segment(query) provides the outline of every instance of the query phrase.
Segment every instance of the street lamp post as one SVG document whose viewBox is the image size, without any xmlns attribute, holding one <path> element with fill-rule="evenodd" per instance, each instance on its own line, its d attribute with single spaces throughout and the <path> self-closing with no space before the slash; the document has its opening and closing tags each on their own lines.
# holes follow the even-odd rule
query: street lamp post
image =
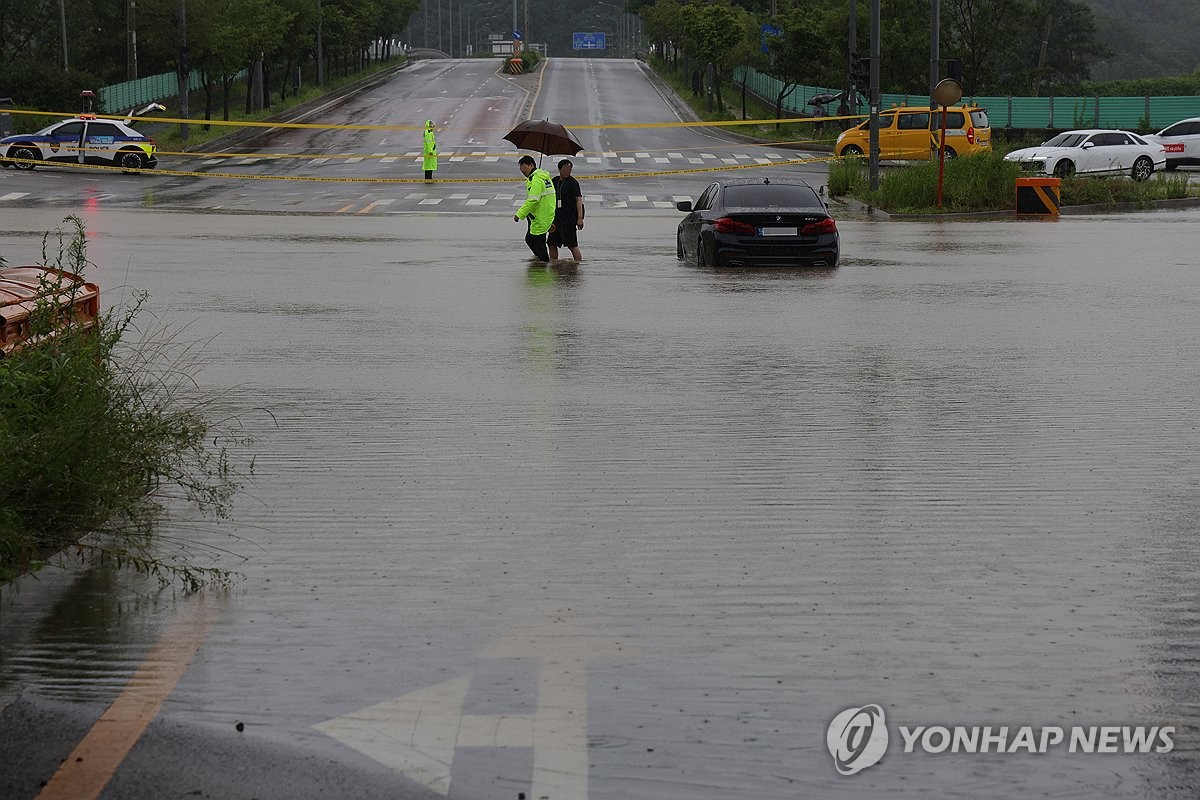
<svg viewBox="0 0 1200 800">
<path fill-rule="evenodd" d="M 603 2 L 598 2 L 597 5 L 604 6 L 612 9 L 617 12 L 616 22 L 617 42 L 617 51 L 618 58 L 621 54 L 624 32 L 624 10 L 609 3 Z"/>
</svg>

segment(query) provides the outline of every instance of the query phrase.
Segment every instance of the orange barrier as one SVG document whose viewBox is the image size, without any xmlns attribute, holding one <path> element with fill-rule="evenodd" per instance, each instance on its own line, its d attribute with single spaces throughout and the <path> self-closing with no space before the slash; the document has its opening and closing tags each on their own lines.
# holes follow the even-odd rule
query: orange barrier
<svg viewBox="0 0 1200 800">
<path fill-rule="evenodd" d="M 1055 177 L 1038 177 L 1036 178 L 1017 178 L 1015 182 L 1015 209 L 1017 214 L 1058 217 L 1060 207 L 1060 179 Z"/>
</svg>

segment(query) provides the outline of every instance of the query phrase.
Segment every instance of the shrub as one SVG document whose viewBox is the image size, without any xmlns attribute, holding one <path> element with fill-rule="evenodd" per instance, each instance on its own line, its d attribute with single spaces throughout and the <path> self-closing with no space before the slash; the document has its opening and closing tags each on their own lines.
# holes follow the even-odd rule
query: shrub
<svg viewBox="0 0 1200 800">
<path fill-rule="evenodd" d="M 540 60 L 540 57 L 537 51 L 531 50 L 522 50 L 520 56 L 524 68 L 527 72 L 532 70 Z"/>
<path fill-rule="evenodd" d="M 1017 164 L 1004 161 L 1002 155 L 993 152 L 958 158 L 946 162 L 943 180 L 943 211 L 996 210 L 1011 208 L 1013 204 L 1014 180 L 1021 175 Z M 936 209 L 937 182 L 939 166 L 937 160 L 905 168 L 888 171 L 883 177 L 878 191 L 871 198 L 872 202 L 882 208 L 896 212 L 910 212 Z"/>
<path fill-rule="evenodd" d="M 169 337 L 130 346 L 125 340 L 145 298 L 141 296 L 125 314 L 103 316 L 92 330 L 63 317 L 58 302 L 40 301 L 30 319 L 34 336 L 58 330 L 59 334 L 18 350 L 0 362 L 0 581 L 37 568 L 40 558 L 73 545 L 82 554 L 158 577 L 164 584 L 178 577 L 190 591 L 208 582 L 227 582 L 229 571 L 193 564 L 186 550 L 172 553 L 156 548 L 155 525 L 168 502 L 183 500 L 209 515 L 225 516 L 239 481 L 220 436 L 215 436 L 203 401 L 187 399 L 196 393 L 186 378 L 190 348 L 177 346 Z M 77 217 L 67 217 L 74 229 L 68 246 L 60 231 L 57 267 L 80 275 L 87 265 L 83 224 Z M 43 241 L 43 266 L 50 266 Z"/>
</svg>

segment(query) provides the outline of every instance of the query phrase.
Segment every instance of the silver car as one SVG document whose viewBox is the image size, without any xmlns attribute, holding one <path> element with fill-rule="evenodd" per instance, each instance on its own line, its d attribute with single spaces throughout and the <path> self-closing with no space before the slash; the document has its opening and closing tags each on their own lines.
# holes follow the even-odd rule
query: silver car
<svg viewBox="0 0 1200 800">
<path fill-rule="evenodd" d="M 1121 130 L 1100 130 L 1091 129 L 1069 131 L 1061 133 L 1039 146 L 1012 151 L 1005 156 L 1005 160 L 1019 163 L 1025 172 L 1064 177 L 1069 177 L 1076 174 L 1125 174 L 1137 181 L 1148 180 L 1157 169 L 1165 169 L 1166 159 L 1162 146 L 1147 141 L 1136 134 Z"/>
</svg>

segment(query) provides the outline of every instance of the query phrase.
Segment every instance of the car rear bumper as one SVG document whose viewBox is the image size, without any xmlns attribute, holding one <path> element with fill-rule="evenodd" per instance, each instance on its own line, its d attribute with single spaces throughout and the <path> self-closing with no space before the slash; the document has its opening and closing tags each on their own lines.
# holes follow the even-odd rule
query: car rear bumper
<svg viewBox="0 0 1200 800">
<path fill-rule="evenodd" d="M 718 236 L 715 242 L 714 265 L 719 266 L 757 266 L 766 267 L 819 266 L 836 267 L 840 256 L 839 240 L 831 236 L 818 237 L 815 242 L 764 243 L 740 241 L 733 237 Z"/>
</svg>

